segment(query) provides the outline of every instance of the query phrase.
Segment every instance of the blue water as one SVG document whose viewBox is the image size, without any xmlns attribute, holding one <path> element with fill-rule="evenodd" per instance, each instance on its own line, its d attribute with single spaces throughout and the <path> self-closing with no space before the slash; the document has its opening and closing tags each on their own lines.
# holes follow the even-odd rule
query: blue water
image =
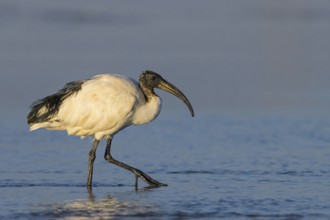
<svg viewBox="0 0 330 220">
<path fill-rule="evenodd" d="M 0 6 L 0 219 L 238 219 L 330 219 L 330 95 L 330 43 L 330 2 L 319 0 L 294 0 L 278 1 L 240 0 L 224 1 L 204 0 L 131 1 L 87 0 L 74 1 L 66 0 L 49 1 L 39 0 L 1 0 Z M 87 162 L 92 140 L 66 136 L 65 132 L 39 130 L 29 133 L 26 118 L 31 103 L 62 88 L 68 81 L 86 79 L 100 73 L 119 73 L 137 79 L 142 71 L 148 69 L 156 71 L 183 91 L 193 105 L 196 117 L 192 118 L 181 100 L 157 90 L 163 100 L 162 113 L 151 125 L 127 128 L 114 137 L 111 153 L 115 158 L 142 170 L 160 182 L 167 183 L 168 187 L 148 189 L 142 181 L 136 192 L 133 174 L 105 162 L 103 141 L 98 148 L 94 171 L 94 186 L 91 194 L 86 188 Z"/>
<path fill-rule="evenodd" d="M 113 143 L 113 155 L 118 159 L 142 169 L 156 179 L 170 186 L 149 190 L 141 181 L 139 189 L 135 191 L 133 175 L 103 161 L 103 146 L 98 149 L 95 168 L 93 192 L 89 193 L 85 186 L 87 171 L 87 156 L 92 140 L 68 137 L 62 132 L 39 131 L 32 133 L 21 130 L 1 136 L 0 191 L 0 216 L 5 219 L 43 219 L 47 218 L 76 219 L 86 218 L 105 219 L 113 218 L 138 219 L 314 219 L 330 219 L 330 213 L 330 164 L 329 160 L 330 154 L 330 121 L 323 118 L 277 117 L 273 116 L 248 118 L 242 117 L 223 117 L 206 113 L 191 120 L 188 114 L 176 115 L 164 115 L 150 125 L 129 128 L 116 136 Z"/>
</svg>

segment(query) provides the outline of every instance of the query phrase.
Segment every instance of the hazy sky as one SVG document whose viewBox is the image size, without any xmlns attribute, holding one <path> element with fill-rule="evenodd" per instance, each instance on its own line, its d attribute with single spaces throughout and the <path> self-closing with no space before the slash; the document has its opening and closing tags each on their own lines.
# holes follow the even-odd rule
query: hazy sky
<svg viewBox="0 0 330 220">
<path fill-rule="evenodd" d="M 0 85 L 1 112 L 2 120 L 15 119 L 24 120 L 31 102 L 57 91 L 68 81 L 88 78 L 96 74 L 108 72 L 124 74 L 137 79 L 142 70 L 149 69 L 154 70 L 179 87 L 187 96 L 194 106 L 197 115 L 206 111 L 242 113 L 263 113 L 281 111 L 304 112 L 314 114 L 328 113 L 330 109 L 330 43 L 330 1 L 304 1 L 300 0 L 258 1 L 193 1 L 189 0 L 175 1 L 79 1 L 61 0 L 53 1 L 35 0 L 25 1 L 5 0 L 0 2 L 0 68 L 1 72 Z M 186 107 L 177 99 L 161 92 L 163 99 L 163 109 L 187 111 Z"/>
</svg>

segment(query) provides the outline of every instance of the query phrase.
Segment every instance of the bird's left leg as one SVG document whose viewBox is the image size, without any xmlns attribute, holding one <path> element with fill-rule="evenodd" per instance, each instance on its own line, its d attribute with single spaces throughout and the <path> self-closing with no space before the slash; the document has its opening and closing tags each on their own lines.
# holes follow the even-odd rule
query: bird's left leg
<svg viewBox="0 0 330 220">
<path fill-rule="evenodd" d="M 93 164 L 96 157 L 95 152 L 96 154 L 97 147 L 100 141 L 101 140 L 94 139 L 92 148 L 89 153 L 89 164 L 88 169 L 87 186 L 89 191 L 91 191 L 92 184 L 93 168 Z"/>
<path fill-rule="evenodd" d="M 153 179 L 148 175 L 142 171 L 119 161 L 115 160 L 110 153 L 112 138 L 108 138 L 110 139 L 107 139 L 106 148 L 104 157 L 107 162 L 108 160 L 108 162 L 116 165 L 130 171 L 135 174 L 136 178 L 135 185 L 136 189 L 138 187 L 138 183 L 137 179 L 140 178 L 147 183 L 152 187 L 168 186 L 166 185 L 168 184 L 164 184 L 157 181 Z"/>
</svg>

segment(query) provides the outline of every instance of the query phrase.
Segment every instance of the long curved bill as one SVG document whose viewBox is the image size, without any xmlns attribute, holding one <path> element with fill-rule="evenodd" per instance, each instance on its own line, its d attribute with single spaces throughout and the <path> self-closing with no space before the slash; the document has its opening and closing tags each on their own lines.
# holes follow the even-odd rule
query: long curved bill
<svg viewBox="0 0 330 220">
<path fill-rule="evenodd" d="M 186 104 L 190 111 L 192 117 L 194 117 L 194 111 L 192 106 L 188 99 L 179 89 L 169 82 L 163 79 L 162 78 L 157 87 L 157 88 L 161 89 L 174 95 L 180 99 Z"/>
</svg>

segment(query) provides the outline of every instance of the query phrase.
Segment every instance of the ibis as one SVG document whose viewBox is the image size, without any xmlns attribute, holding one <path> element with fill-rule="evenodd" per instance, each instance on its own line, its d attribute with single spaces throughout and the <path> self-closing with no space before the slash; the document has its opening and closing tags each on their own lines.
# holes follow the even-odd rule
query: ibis
<svg viewBox="0 0 330 220">
<path fill-rule="evenodd" d="M 155 93 L 154 89 L 157 88 L 173 94 L 183 101 L 188 108 L 192 116 L 194 116 L 194 110 L 188 98 L 175 86 L 153 71 L 148 70 L 141 73 L 139 79 L 139 83 L 135 80 L 122 75 L 112 74 L 101 74 L 89 79 L 69 82 L 58 92 L 41 99 L 35 102 L 31 105 L 31 110 L 27 117 L 27 121 L 31 131 L 42 128 L 52 130 L 65 130 L 68 134 L 83 137 L 94 137 L 92 147 L 89 153 L 89 158 L 87 182 L 87 188 L 92 188 L 93 164 L 96 157 L 96 151 L 100 141 L 105 138 L 106 144 L 104 159 L 110 163 L 118 166 L 132 172 L 135 176 L 135 188 L 138 184 L 138 178 L 144 181 L 151 187 L 156 187 L 167 186 L 166 184 L 159 182 L 142 171 L 113 158 L 110 152 L 111 148 L 111 143 L 115 134 L 128 126 L 146 124 L 152 121 L 159 115 L 161 108 L 161 98 Z"/>
</svg>

